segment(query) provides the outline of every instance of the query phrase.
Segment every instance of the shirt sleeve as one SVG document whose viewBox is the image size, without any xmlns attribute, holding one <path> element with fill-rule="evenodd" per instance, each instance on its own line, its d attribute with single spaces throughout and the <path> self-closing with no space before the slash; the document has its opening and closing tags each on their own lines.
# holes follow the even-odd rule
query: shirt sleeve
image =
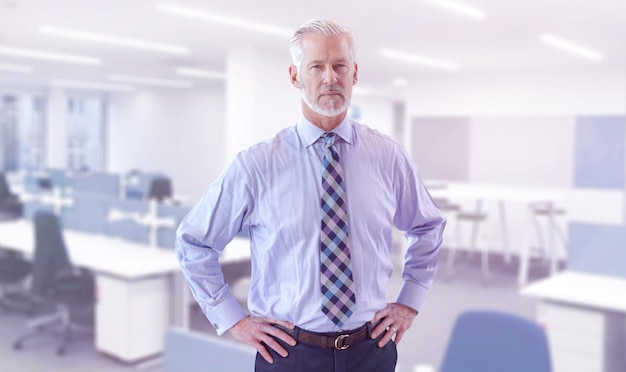
<svg viewBox="0 0 626 372">
<path fill-rule="evenodd" d="M 404 151 L 400 149 L 394 176 L 396 188 L 397 207 L 394 222 L 395 226 L 404 233 L 408 244 L 402 276 L 402 285 L 396 301 L 419 311 L 424 300 L 427 291 L 431 286 L 437 271 L 440 247 L 446 222 L 445 218 L 432 199 L 420 179 L 416 166 Z"/>
<path fill-rule="evenodd" d="M 190 210 L 177 229 L 175 248 L 180 265 L 195 299 L 220 336 L 247 315 L 236 299 L 225 281 L 219 261 L 219 256 L 226 246 L 247 223 L 247 219 L 253 208 L 252 190 L 249 182 L 250 178 L 240 153 L 230 166 L 225 169 L 217 180 L 211 184 L 199 202 Z"/>
</svg>

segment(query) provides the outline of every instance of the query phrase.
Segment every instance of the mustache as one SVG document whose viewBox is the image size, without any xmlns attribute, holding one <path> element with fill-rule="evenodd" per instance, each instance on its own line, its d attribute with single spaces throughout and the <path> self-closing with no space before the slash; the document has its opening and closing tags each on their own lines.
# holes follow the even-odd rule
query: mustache
<svg viewBox="0 0 626 372">
<path fill-rule="evenodd" d="M 324 86 L 320 92 L 320 96 L 325 93 L 332 91 L 338 92 L 342 97 L 344 97 L 344 93 L 338 85 L 330 85 L 328 86 Z"/>
</svg>

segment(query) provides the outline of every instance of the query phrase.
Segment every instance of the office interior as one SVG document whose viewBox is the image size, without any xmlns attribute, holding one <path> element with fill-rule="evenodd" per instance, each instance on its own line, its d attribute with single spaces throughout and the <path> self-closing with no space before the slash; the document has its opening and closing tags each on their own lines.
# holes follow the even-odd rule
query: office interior
<svg viewBox="0 0 626 372">
<path fill-rule="evenodd" d="M 317 1 L 312 3 L 193 0 L 149 1 L 7 0 L 0 2 L 0 171 L 9 188 L 0 198 L 0 369 L 38 371 L 223 371 L 252 370 L 254 353 L 226 336 L 218 337 L 189 294 L 177 265 L 173 247 L 175 227 L 237 153 L 295 123 L 300 115 L 300 94 L 288 81 L 290 32 L 310 18 L 335 18 L 355 31 L 359 44 L 359 80 L 354 89 L 349 116 L 393 138 L 404 146 L 417 164 L 423 182 L 448 219 L 437 278 L 414 325 L 399 345 L 398 372 L 452 371 L 467 355 L 492 364 L 494 370 L 516 371 L 510 353 L 527 350 L 526 360 L 548 355 L 551 371 L 626 371 L 626 204 L 626 7 L 621 0 L 556 0 L 548 2 L 403 0 L 379 3 Z M 53 297 L 47 309 L 22 299 L 32 295 L 38 245 L 43 240 L 74 269 L 69 299 L 86 298 L 79 308 L 65 296 Z M 474 345 L 461 345 L 462 319 L 477 312 L 492 320 L 504 315 L 524 324 L 524 332 L 538 331 L 545 340 L 514 347 L 524 335 L 483 331 L 470 333 Z M 244 232 L 229 245 L 222 258 L 225 274 L 236 296 L 245 307 L 249 270 L 249 245 Z M 397 264 L 387 291 L 392 302 L 401 282 L 404 242 L 399 232 L 393 248 Z M 18 339 L 46 324 L 44 333 L 18 343 Z"/>
</svg>

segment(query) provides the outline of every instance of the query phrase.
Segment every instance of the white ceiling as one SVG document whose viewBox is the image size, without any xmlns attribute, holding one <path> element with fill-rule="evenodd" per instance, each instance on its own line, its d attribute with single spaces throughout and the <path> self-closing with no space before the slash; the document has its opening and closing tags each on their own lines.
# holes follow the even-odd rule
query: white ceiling
<svg viewBox="0 0 626 372">
<path fill-rule="evenodd" d="M 334 18 L 354 30 L 359 41 L 360 86 L 380 91 L 392 90 L 392 78 L 402 78 L 414 83 L 423 78 L 497 73 L 516 74 L 531 71 L 576 71 L 610 69 L 626 69 L 626 0 L 463 0 L 488 12 L 485 20 L 477 21 L 436 8 L 420 0 L 359 1 L 321 0 L 306 2 L 279 0 L 171 0 L 167 2 L 293 29 L 308 19 L 318 17 Z M 250 46 L 284 55 L 287 67 L 289 38 L 235 29 L 197 20 L 175 17 L 156 10 L 157 0 L 0 0 L 0 46 L 37 49 L 102 58 L 102 66 L 90 66 L 34 60 L 0 54 L 0 63 L 27 64 L 35 69 L 29 74 L 0 71 L 0 84 L 23 82 L 45 86 L 52 78 L 97 81 L 105 81 L 109 73 L 158 77 L 190 81 L 198 86 L 217 83 L 195 78 L 184 78 L 174 73 L 174 67 L 193 67 L 218 70 L 225 70 L 225 55 L 231 46 Z M 192 51 L 187 55 L 172 55 L 47 36 L 37 30 L 43 25 L 67 28 L 185 46 Z M 396 49 L 452 61 L 461 65 L 458 72 L 438 70 L 386 59 L 379 54 L 382 48 Z M 602 62 L 592 62 L 549 47 L 539 41 L 539 35 L 546 32 L 556 34 L 600 51 L 605 56 Z"/>
</svg>

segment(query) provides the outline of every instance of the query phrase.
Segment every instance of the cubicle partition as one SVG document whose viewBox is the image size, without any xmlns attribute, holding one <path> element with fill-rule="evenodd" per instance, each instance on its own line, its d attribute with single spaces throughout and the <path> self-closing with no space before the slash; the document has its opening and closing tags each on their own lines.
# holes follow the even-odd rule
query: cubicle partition
<svg viewBox="0 0 626 372">
<path fill-rule="evenodd" d="M 161 227 L 158 231 L 157 242 L 158 240 L 158 246 L 164 248 L 174 248 L 174 244 L 177 227 L 185 216 L 186 216 L 190 209 L 189 207 L 175 206 L 166 205 L 160 204 L 158 207 L 158 212 L 157 214 L 159 218 L 166 218 L 173 217 L 175 221 L 175 225 L 172 227 Z"/>
<path fill-rule="evenodd" d="M 64 228 L 90 233 L 99 234 L 104 234 L 107 230 L 108 225 L 107 220 L 108 212 L 112 201 L 116 200 L 109 196 L 102 194 L 98 194 L 77 192 L 72 195 L 73 205 L 62 210 L 61 217 Z"/>
<path fill-rule="evenodd" d="M 120 176 L 117 174 L 101 172 L 93 172 L 91 173 L 77 175 L 74 180 L 74 191 L 77 193 L 88 193 L 106 195 L 112 197 L 118 198 L 120 191 Z"/>
</svg>

